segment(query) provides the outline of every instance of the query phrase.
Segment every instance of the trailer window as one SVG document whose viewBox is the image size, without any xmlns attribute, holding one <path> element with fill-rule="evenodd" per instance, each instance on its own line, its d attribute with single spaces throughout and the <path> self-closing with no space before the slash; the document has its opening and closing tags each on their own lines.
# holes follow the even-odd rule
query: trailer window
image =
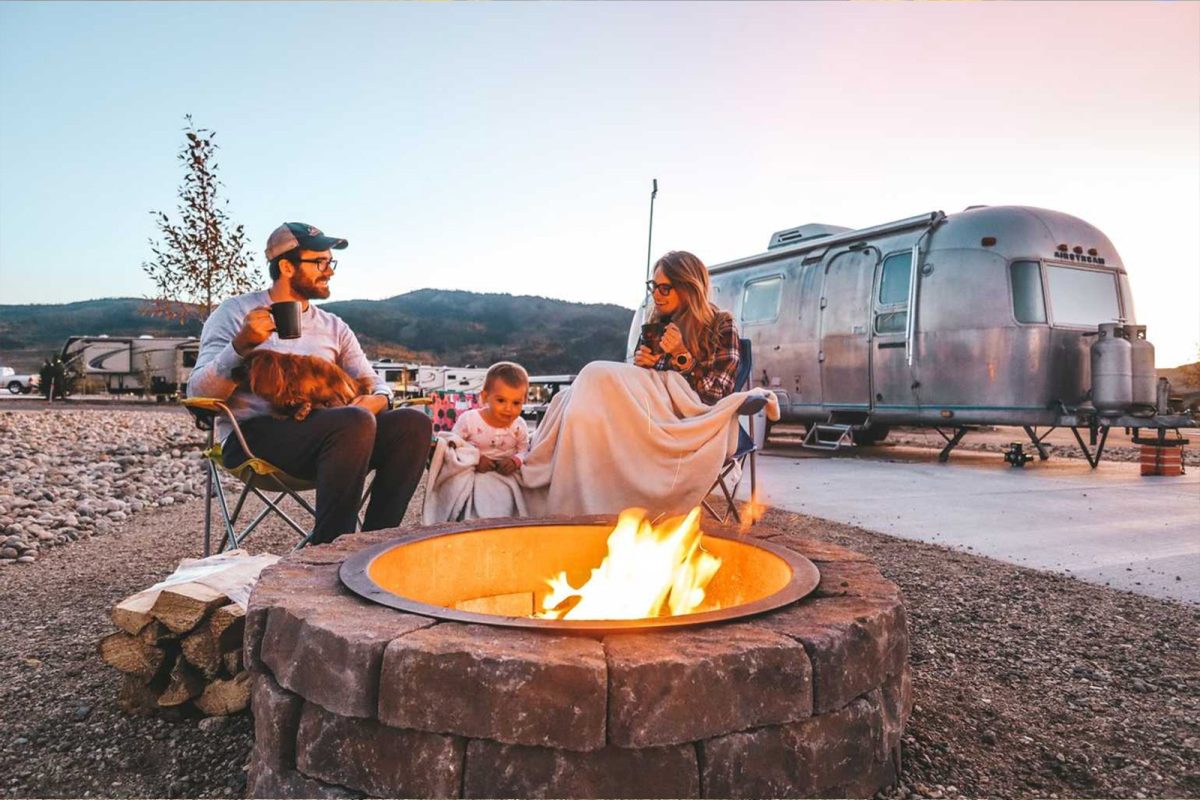
<svg viewBox="0 0 1200 800">
<path fill-rule="evenodd" d="M 1019 323 L 1043 323 L 1047 322 L 1039 263 L 1035 261 L 1015 261 L 1010 266 L 1010 273 L 1014 316 Z"/>
<path fill-rule="evenodd" d="M 1114 273 L 1047 265 L 1050 303 L 1055 326 L 1093 327 L 1101 323 L 1116 321 L 1121 317 L 1117 293 L 1117 285 Z"/>
<path fill-rule="evenodd" d="M 198 350 L 184 350 L 182 353 L 182 366 L 185 368 L 194 368 L 198 358 Z"/>
<path fill-rule="evenodd" d="M 884 313 L 876 315 L 875 324 L 876 333 L 880 334 L 899 333 L 905 333 L 907 326 L 907 311 L 894 312 Z"/>
<path fill-rule="evenodd" d="M 893 305 L 907 302 L 909 289 L 911 262 L 911 251 L 890 256 L 884 261 L 882 271 L 879 301 L 880 305 Z"/>
<path fill-rule="evenodd" d="M 743 322 L 748 323 L 770 321 L 777 318 L 782 286 L 782 276 L 774 276 L 749 283 L 745 285 L 741 316 Z"/>
</svg>

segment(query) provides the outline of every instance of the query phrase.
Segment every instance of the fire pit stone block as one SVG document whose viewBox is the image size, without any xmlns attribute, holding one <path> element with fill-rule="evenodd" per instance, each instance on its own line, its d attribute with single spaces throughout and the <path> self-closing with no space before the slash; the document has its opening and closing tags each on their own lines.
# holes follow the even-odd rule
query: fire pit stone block
<svg viewBox="0 0 1200 800">
<path fill-rule="evenodd" d="M 813 713 L 821 714 L 844 707 L 854 698 L 882 685 L 888 676 L 898 674 L 907 662 L 908 640 L 904 609 L 897 596 L 889 598 L 853 597 L 819 598 L 805 601 L 758 619 L 753 624 L 791 637 L 802 643 L 811 661 L 813 674 Z"/>
<path fill-rule="evenodd" d="M 605 745 L 605 716 L 608 687 L 604 648 L 593 639 L 446 622 L 392 641 L 384 655 L 379 716 L 385 724 L 490 739 L 504 743 L 587 751 L 599 749 Z"/>
<path fill-rule="evenodd" d="M 874 698 L 858 698 L 842 709 L 797 723 L 732 734 L 707 741 L 702 744 L 703 784 L 707 797 L 869 797 L 880 786 L 895 781 L 895 771 L 891 753 L 877 759 L 878 745 L 883 737 L 882 709 Z"/>
<path fill-rule="evenodd" d="M 295 769 L 295 745 L 300 716 L 304 701 L 302 697 L 283 690 L 269 674 L 257 673 L 253 676 L 251 700 L 254 726 L 256 757 L 275 768 Z"/>
<path fill-rule="evenodd" d="M 247 793 L 250 798 L 279 798 L 284 797 L 334 799 L 348 798 L 353 799 L 365 797 L 363 793 L 342 786 L 327 784 L 308 777 L 295 769 L 273 766 L 257 758 L 253 758 L 251 763 L 247 780 Z"/>
<path fill-rule="evenodd" d="M 336 713 L 354 717 L 374 718 L 378 705 L 378 683 L 384 650 L 393 639 L 434 624 L 429 618 L 402 613 L 343 594 L 303 598 L 271 609 L 261 646 L 261 660 L 272 672 L 280 685 Z"/>
<path fill-rule="evenodd" d="M 611 635 L 603 639 L 609 662 L 609 741 L 621 747 L 650 747 L 694 741 L 743 729 L 804 719 L 812 714 L 812 670 L 804 648 L 790 638 L 744 624 L 730 624 L 694 630 Z"/>
<path fill-rule="evenodd" d="M 700 796 L 699 772 L 696 748 L 691 744 L 668 747 L 624 749 L 611 746 L 585 753 L 502 744 L 484 740 L 472 740 L 468 745 L 464 798 L 507 797 L 624 798 L 695 798 Z"/>
<path fill-rule="evenodd" d="M 285 606 L 306 597 L 321 597 L 329 595 L 340 595 L 345 591 L 340 582 L 336 564 L 319 566 L 293 561 L 289 558 L 267 567 L 261 572 L 249 599 L 244 625 L 243 648 L 245 666 L 249 671 L 261 672 L 266 669 L 261 660 L 261 644 L 270 610 L 278 606 Z"/>
<path fill-rule="evenodd" d="M 354 719 L 329 712 L 314 703 L 306 703 L 301 716 L 297 739 L 297 766 L 301 772 L 327 783 L 343 785 L 377 797 L 456 797 L 460 791 L 465 741 L 458 737 L 387 727 L 373 720 Z"/>
</svg>

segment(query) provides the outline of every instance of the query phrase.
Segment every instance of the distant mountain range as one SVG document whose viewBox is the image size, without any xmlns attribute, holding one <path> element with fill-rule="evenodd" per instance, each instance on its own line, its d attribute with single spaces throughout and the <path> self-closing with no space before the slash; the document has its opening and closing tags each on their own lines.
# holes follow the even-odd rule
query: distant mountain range
<svg viewBox="0 0 1200 800">
<path fill-rule="evenodd" d="M 355 330 L 368 356 L 463 366 L 485 366 L 498 360 L 515 360 L 537 374 L 575 372 L 591 360 L 622 360 L 633 311 L 610 304 L 580 304 L 540 297 L 424 289 L 382 300 L 352 300 L 324 303 L 321 307 L 340 316 Z M 112 335 L 199 336 L 201 324 L 197 319 L 182 324 L 151 315 L 149 302 L 134 298 L 114 298 L 55 305 L 0 305 L 0 364 L 21 371 L 36 370 L 46 356 L 59 351 L 70 335 Z"/>
</svg>

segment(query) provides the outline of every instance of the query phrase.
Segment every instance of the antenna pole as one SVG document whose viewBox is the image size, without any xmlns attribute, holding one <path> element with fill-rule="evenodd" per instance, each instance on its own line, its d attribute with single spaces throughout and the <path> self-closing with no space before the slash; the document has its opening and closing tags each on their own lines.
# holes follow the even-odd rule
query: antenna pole
<svg viewBox="0 0 1200 800">
<path fill-rule="evenodd" d="M 646 280 L 649 281 L 652 277 L 650 271 L 650 265 L 652 242 L 654 201 L 658 190 L 657 179 L 653 179 L 652 184 L 652 189 L 650 202 L 649 228 L 647 249 L 646 268 Z"/>
</svg>

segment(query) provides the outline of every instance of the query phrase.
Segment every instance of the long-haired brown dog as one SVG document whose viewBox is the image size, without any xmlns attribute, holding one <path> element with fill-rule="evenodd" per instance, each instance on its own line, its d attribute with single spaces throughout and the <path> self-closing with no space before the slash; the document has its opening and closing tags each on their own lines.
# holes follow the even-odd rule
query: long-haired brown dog
<svg viewBox="0 0 1200 800">
<path fill-rule="evenodd" d="M 246 357 L 245 362 L 234 376 L 252 392 L 268 400 L 276 412 L 303 421 L 314 408 L 346 406 L 357 396 L 370 393 L 376 384 L 372 378 L 354 379 L 334 363 L 315 356 L 290 354 L 266 350 L 256 350 Z"/>
</svg>

